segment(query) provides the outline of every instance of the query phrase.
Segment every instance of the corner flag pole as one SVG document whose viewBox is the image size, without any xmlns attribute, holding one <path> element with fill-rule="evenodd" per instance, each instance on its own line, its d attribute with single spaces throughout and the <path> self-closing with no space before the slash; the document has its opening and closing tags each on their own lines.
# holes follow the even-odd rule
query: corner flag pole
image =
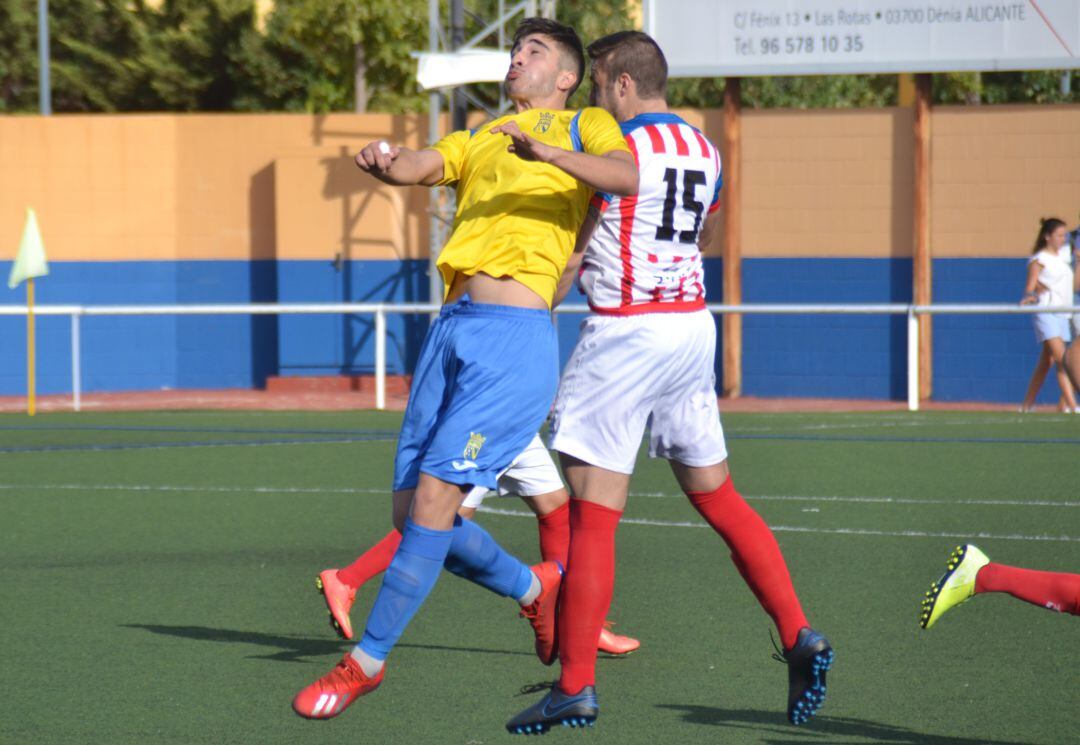
<svg viewBox="0 0 1080 745">
<path fill-rule="evenodd" d="M 30 277 L 27 281 L 27 352 L 28 416 L 34 416 L 36 408 L 35 395 L 35 332 L 34 305 L 34 279 Z"/>
<path fill-rule="evenodd" d="M 28 415 L 35 416 L 35 337 L 34 300 L 34 278 L 48 275 L 49 270 L 43 242 L 35 213 L 32 208 L 27 208 L 26 221 L 19 247 L 8 280 L 8 287 L 15 290 L 22 281 L 27 281 L 27 365 Z"/>
</svg>

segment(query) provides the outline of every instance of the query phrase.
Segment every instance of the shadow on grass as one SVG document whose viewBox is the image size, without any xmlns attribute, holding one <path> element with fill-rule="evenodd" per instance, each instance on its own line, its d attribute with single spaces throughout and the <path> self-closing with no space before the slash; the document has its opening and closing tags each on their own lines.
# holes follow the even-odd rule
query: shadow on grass
<svg viewBox="0 0 1080 745">
<path fill-rule="evenodd" d="M 278 649 L 273 653 L 252 656 L 252 658 L 286 662 L 306 662 L 332 654 L 342 654 L 350 649 L 355 642 L 332 639 L 313 639 L 307 637 L 280 635 L 196 626 L 171 626 L 144 624 L 121 624 L 123 628 L 140 629 L 156 634 L 199 641 L 235 644 L 253 644 Z M 424 644 L 405 644 L 397 644 L 398 648 L 456 652 L 470 654 L 474 653 L 533 657 L 533 653 L 521 651 Z"/>
<path fill-rule="evenodd" d="M 899 745 L 1031 745 L 1027 743 L 1008 740 L 992 740 L 930 734 L 892 725 L 845 717 L 815 716 L 808 725 L 798 728 L 791 726 L 783 712 L 742 709 L 726 709 L 717 707 L 671 704 L 658 704 L 657 708 L 680 712 L 685 722 L 735 729 L 763 731 L 761 742 L 771 745 L 795 745 L 799 743 L 812 743 L 816 745 L 851 745 L 851 738 L 860 738 L 867 743 L 895 743 Z M 830 738 L 844 737 L 839 741 Z"/>
</svg>

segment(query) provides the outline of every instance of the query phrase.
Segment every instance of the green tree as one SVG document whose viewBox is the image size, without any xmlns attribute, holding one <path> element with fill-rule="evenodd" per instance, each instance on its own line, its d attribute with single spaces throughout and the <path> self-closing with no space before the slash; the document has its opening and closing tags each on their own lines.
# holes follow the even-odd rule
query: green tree
<svg viewBox="0 0 1080 745">
<path fill-rule="evenodd" d="M 55 111 L 234 110 L 340 111 L 354 109 L 357 50 L 362 52 L 369 110 L 399 112 L 427 110 L 427 95 L 417 89 L 412 51 L 427 48 L 427 2 L 423 0 L 277 0 L 262 33 L 254 27 L 254 0 L 67 0 L 50 4 L 53 105 Z M 897 80 L 894 75 L 843 75 L 839 76 L 748 77 L 742 81 L 742 105 L 753 108 L 875 107 L 896 104 Z M 1061 93 L 1061 73 L 1054 71 L 934 74 L 935 104 L 1049 103 L 1080 102 L 1080 76 L 1071 72 L 1072 93 Z M 35 0 L 0 0 L 0 112 L 37 111 L 37 25 Z M 627 0 L 594 0 L 588 3 L 559 2 L 558 19 L 576 28 L 585 42 L 633 25 Z M 721 107 L 724 87 L 723 78 L 672 79 L 669 94 L 674 106 Z M 497 0 L 468 0 L 465 37 L 471 37 L 496 16 Z M 472 92 L 492 110 L 500 100 L 498 84 L 474 86 Z M 575 108 L 587 103 L 587 84 L 569 102 Z M 495 33 L 481 43 L 495 46 Z M 449 1 L 441 0 L 445 19 Z"/>
<path fill-rule="evenodd" d="M 165 0 L 156 12 L 145 13 L 145 31 L 134 63 L 140 75 L 144 75 L 150 90 L 145 92 L 145 99 L 158 108 L 169 110 L 206 111 L 223 111 L 236 109 L 238 100 L 248 89 L 245 73 L 245 55 L 258 51 L 258 35 L 254 28 L 254 0 Z"/>
<path fill-rule="evenodd" d="M 0 0 L 0 56 L 0 112 L 36 110 L 38 104 L 36 24 L 35 3 L 30 0 Z"/>
<path fill-rule="evenodd" d="M 131 86 L 131 72 L 125 65 L 125 57 L 138 46 L 137 16 L 140 10 L 138 2 L 132 11 L 120 0 L 70 0 L 64 3 L 51 3 L 49 11 L 51 97 L 55 111 L 79 111 L 129 109 L 136 103 L 129 94 Z M 38 21 L 36 0 L 5 0 L 0 6 L 0 44 L 5 51 L 0 57 L 0 111 L 36 111 L 38 107 Z"/>
<path fill-rule="evenodd" d="M 129 3 L 122 0 L 70 0 L 66 3 L 50 3 L 51 71 L 53 109 L 60 112 L 140 110 L 150 107 L 151 100 L 146 89 L 148 76 L 138 63 L 138 55 L 146 43 L 144 21 L 147 13 L 141 2 Z"/>
<path fill-rule="evenodd" d="M 368 109 L 378 111 L 406 111 L 427 108 L 415 81 L 415 61 L 409 56 L 411 51 L 426 47 L 427 4 L 421 0 L 278 0 L 268 20 L 265 36 L 265 56 L 246 67 L 251 82 L 274 108 L 320 112 L 353 109 L 355 104 L 354 75 L 357 45 L 361 46 L 367 67 L 365 77 L 369 94 Z"/>
<path fill-rule="evenodd" d="M 174 110 L 227 110 L 238 108 L 251 87 L 243 65 L 260 59 L 262 41 L 253 27 L 253 0 L 167 0 L 154 8 L 142 0 L 69 0 L 50 4 L 50 45 L 53 110 L 60 112 Z M 0 61 L 0 107 L 7 111 L 37 111 L 36 3 L 32 0 L 5 0 L 0 25 L 0 43 L 16 52 Z"/>
</svg>

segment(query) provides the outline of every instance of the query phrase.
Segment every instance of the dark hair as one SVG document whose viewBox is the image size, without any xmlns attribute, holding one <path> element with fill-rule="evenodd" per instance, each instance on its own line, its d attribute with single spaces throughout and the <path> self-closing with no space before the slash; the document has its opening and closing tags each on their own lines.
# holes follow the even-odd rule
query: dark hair
<svg viewBox="0 0 1080 745">
<path fill-rule="evenodd" d="M 638 95 L 643 98 L 666 98 L 666 90 L 668 67 L 664 54 L 656 42 L 647 34 L 637 31 L 621 31 L 602 37 L 588 46 L 587 51 L 595 66 L 599 64 L 606 72 L 610 81 L 625 73 L 635 82 Z"/>
<path fill-rule="evenodd" d="M 1040 220 L 1040 228 L 1033 250 L 1034 254 L 1048 246 L 1048 237 L 1060 227 L 1065 227 L 1065 222 L 1057 218 L 1044 218 Z"/>
<path fill-rule="evenodd" d="M 568 56 L 573 63 L 573 67 L 570 71 L 575 73 L 576 80 L 573 86 L 568 92 L 568 96 L 574 93 L 582 81 L 584 74 L 584 52 L 582 43 L 576 31 L 571 27 L 550 19 L 534 17 L 524 19 L 514 32 L 513 46 L 515 50 L 523 38 L 535 34 L 542 34 L 552 39 L 564 55 Z"/>
</svg>

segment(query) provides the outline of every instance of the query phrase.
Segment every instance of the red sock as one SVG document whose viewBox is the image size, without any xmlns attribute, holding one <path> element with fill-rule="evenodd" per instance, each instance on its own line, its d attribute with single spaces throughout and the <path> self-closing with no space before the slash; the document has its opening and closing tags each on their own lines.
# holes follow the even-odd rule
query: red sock
<svg viewBox="0 0 1080 745">
<path fill-rule="evenodd" d="M 561 666 L 559 686 L 563 692 L 574 695 L 586 686 L 595 684 L 595 667 L 599 635 L 612 599 L 615 564 L 615 534 L 622 512 L 578 499 L 571 499 L 569 508 L 570 542 L 567 569 L 562 582 L 558 620 L 559 655 Z"/>
<path fill-rule="evenodd" d="M 983 567 L 976 576 L 975 593 L 1003 592 L 1030 603 L 1049 609 L 1074 615 L 1080 615 L 1080 575 L 1032 570 L 991 563 Z"/>
<path fill-rule="evenodd" d="M 568 562 L 568 553 L 570 541 L 570 510 L 569 501 L 547 515 L 538 516 L 538 522 L 541 557 L 545 561 L 558 561 L 565 568 Z"/>
<path fill-rule="evenodd" d="M 784 649 L 789 651 L 794 645 L 800 630 L 809 625 L 793 587 L 785 561 L 773 534 L 762 518 L 745 501 L 735 489 L 730 477 L 714 492 L 688 492 L 687 496 L 698 511 L 721 536 L 731 550 L 733 560 L 738 570 L 760 603 L 776 624 Z"/>
<path fill-rule="evenodd" d="M 339 580 L 355 590 L 372 577 L 386 570 L 390 563 L 402 539 L 402 534 L 396 530 L 392 530 L 378 542 L 348 566 L 338 571 L 337 576 Z"/>
</svg>

